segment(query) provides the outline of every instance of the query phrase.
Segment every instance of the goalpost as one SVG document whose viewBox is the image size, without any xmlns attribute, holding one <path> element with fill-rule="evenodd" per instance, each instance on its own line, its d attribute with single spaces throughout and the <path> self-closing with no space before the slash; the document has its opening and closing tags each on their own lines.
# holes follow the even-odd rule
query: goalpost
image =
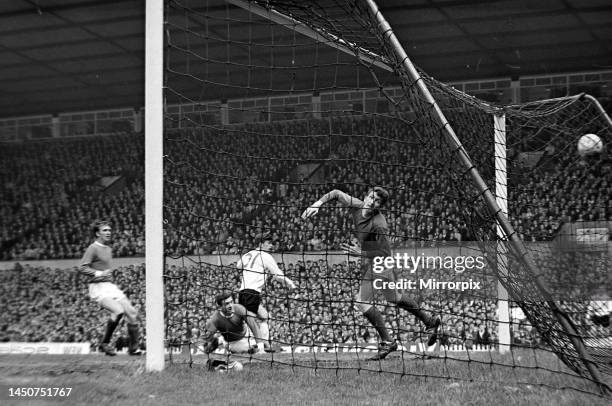
<svg viewBox="0 0 612 406">
<path fill-rule="evenodd" d="M 162 212 L 163 192 L 163 53 L 164 46 L 163 34 L 164 0 L 150 0 L 146 2 L 145 59 L 145 176 L 145 228 L 146 250 L 146 325 L 146 371 L 161 371 L 164 367 L 164 305 L 161 299 L 164 295 L 163 282 L 163 216 Z"/>
<path fill-rule="evenodd" d="M 554 353 L 575 373 L 605 388 L 611 371 L 606 364 L 609 347 L 601 331 L 579 316 L 589 306 L 585 296 L 574 296 L 555 285 L 551 291 L 551 273 L 566 266 L 552 263 L 558 256 L 549 223 L 543 231 L 528 223 L 515 231 L 507 216 L 521 224 L 522 211 L 539 216 L 544 203 L 563 198 L 555 191 L 541 198 L 541 206 L 521 202 L 534 186 L 522 187 L 522 177 L 571 160 L 570 147 L 586 130 L 610 141 L 610 124 L 588 99 L 571 98 L 507 107 L 492 106 L 438 82 L 414 66 L 373 1 L 319 1 L 303 5 L 290 1 L 228 1 L 229 6 L 177 0 L 168 2 L 166 61 L 165 161 L 164 220 L 169 245 L 162 248 L 176 259 L 165 273 L 166 338 L 195 349 L 204 309 L 211 310 L 211 299 L 219 289 L 237 290 L 236 271 L 229 266 L 242 251 L 252 248 L 253 234 L 270 230 L 277 238 L 277 260 L 287 264 L 287 275 L 306 284 L 296 298 L 281 291 L 264 292 L 271 307 L 278 342 L 291 348 L 291 365 L 306 366 L 293 350 L 302 343 L 317 353 L 316 339 L 328 337 L 336 354 L 340 343 L 353 343 L 359 369 L 460 379 L 451 363 L 464 364 L 476 370 L 484 364 L 507 369 L 505 361 L 490 353 L 486 361 L 450 356 L 443 350 L 434 358 L 445 362 L 444 374 L 409 372 L 404 354 L 423 355 L 423 351 L 401 351 L 401 366 L 364 365 L 362 333 L 369 327 L 353 310 L 349 292 L 359 280 L 351 263 L 334 249 L 350 235 L 350 224 L 343 223 L 338 209 L 330 206 L 321 221 L 301 225 L 291 219 L 314 197 L 337 186 L 360 198 L 366 188 L 379 182 L 391 191 L 393 202 L 387 213 L 397 251 L 419 255 L 419 251 L 456 252 L 439 242 L 461 234 L 473 238 L 474 244 L 456 249 L 486 258 L 486 266 L 481 273 L 464 273 L 465 277 L 481 278 L 486 290 L 464 294 L 416 292 L 427 307 L 460 326 L 445 331 L 450 339 L 461 340 L 460 331 L 498 321 L 496 332 L 500 351 L 512 354 L 512 370 L 569 373 L 559 366 L 538 365 L 522 365 L 515 358 L 507 302 L 517 302 L 542 340 L 542 351 Z M 524 145 L 546 151 L 535 165 L 517 168 L 517 156 L 508 164 L 505 149 Z M 419 332 L 404 328 L 415 321 L 397 313 L 393 326 L 399 337 L 417 337 Z M 160 299 L 147 283 L 147 341 L 149 337 L 150 298 Z M 149 237 L 161 235 L 161 216 L 154 219 Z M 497 321 L 487 311 L 491 301 L 498 303 Z M 326 248 L 314 254 L 307 245 L 322 246 Z M 549 192 L 540 183 L 532 194 Z M 147 247 L 147 252 L 163 252 L 161 247 Z M 334 368 L 344 365 L 336 355 Z M 156 160 L 154 170 L 161 171 L 162 163 Z M 524 244 L 525 236 L 537 241 Z M 589 270 L 580 263 L 576 270 Z M 320 292 L 310 291 L 312 283 Z"/>
<path fill-rule="evenodd" d="M 514 250 L 514 255 L 518 255 L 525 269 L 535 280 L 535 284 L 550 308 L 553 317 L 555 317 L 572 344 L 578 356 L 595 382 L 604 386 L 599 370 L 592 359 L 588 354 L 584 344 L 574 324 L 552 299 L 545 283 L 538 273 L 536 264 L 527 251 L 524 245 L 509 222 L 505 214 L 498 204 L 488 186 L 475 168 L 468 154 L 433 97 L 425 85 L 416 69 L 408 57 L 386 21 L 382 16 L 373 0 L 367 0 L 370 12 L 376 16 L 380 28 L 388 37 L 396 53 L 396 57 L 410 73 L 410 75 L 422 94 L 437 113 L 433 116 L 439 120 L 441 126 L 446 130 L 447 142 L 456 152 L 465 169 L 470 173 L 472 180 L 482 194 L 488 209 L 495 217 L 497 222 L 509 244 L 509 249 Z M 570 366 L 579 371 L 583 371 L 583 366 L 573 360 L 564 357 L 564 355 L 560 355 Z M 501 282 L 504 277 L 500 277 Z"/>
<path fill-rule="evenodd" d="M 495 193 L 496 201 L 502 213 L 508 218 L 508 197 L 507 190 L 508 180 L 506 152 L 507 148 L 506 133 L 505 115 L 493 115 L 494 138 L 495 174 Z M 498 280 L 497 284 L 498 318 L 499 344 L 499 351 L 502 353 L 509 351 L 511 343 L 510 326 L 510 316 L 508 292 L 502 283 Z M 506 265 L 508 263 L 506 247 L 504 243 L 498 244 L 497 261 L 500 265 L 497 272 L 505 276 L 509 275 Z M 499 240 L 503 241 L 505 237 L 504 231 L 500 224 L 497 224 L 497 236 Z"/>
</svg>

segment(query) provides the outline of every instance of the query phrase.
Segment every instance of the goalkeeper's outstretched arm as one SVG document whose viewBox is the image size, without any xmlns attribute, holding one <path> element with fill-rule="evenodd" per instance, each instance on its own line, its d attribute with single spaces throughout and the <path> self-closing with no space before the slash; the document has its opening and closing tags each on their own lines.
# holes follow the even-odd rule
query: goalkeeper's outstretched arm
<svg viewBox="0 0 612 406">
<path fill-rule="evenodd" d="M 348 207 L 360 207 L 363 203 L 362 201 L 339 190 L 335 189 L 324 195 L 318 200 L 308 207 L 303 213 L 301 217 L 304 219 L 306 219 L 316 214 L 321 206 L 326 203 L 332 200 L 338 200 L 343 206 Z"/>
</svg>

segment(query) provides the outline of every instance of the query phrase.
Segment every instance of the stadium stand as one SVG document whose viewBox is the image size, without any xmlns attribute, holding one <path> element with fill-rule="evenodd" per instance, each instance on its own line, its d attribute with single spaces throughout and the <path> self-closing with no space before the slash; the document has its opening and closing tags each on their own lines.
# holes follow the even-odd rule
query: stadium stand
<svg viewBox="0 0 612 406">
<path fill-rule="evenodd" d="M 371 159 L 371 151 L 362 137 L 347 137 L 331 151 L 325 143 L 315 141 L 325 133 L 322 120 L 301 120 L 291 122 L 247 125 L 248 131 L 258 135 L 248 143 L 258 147 L 245 153 L 243 140 L 217 133 L 203 135 L 207 142 L 207 151 L 193 151 L 195 135 L 183 134 L 184 142 L 167 144 L 174 149 L 169 155 L 184 157 L 187 165 L 172 168 L 166 176 L 187 187 L 169 189 L 166 204 L 171 207 L 197 207 L 202 216 L 202 224 L 195 224 L 185 211 L 167 211 L 166 219 L 171 226 L 192 237 L 188 239 L 170 231 L 164 239 L 168 253 L 188 254 L 233 253 L 240 247 L 252 246 L 254 236 L 264 228 L 275 230 L 276 251 L 297 251 L 334 250 L 347 241 L 345 218 L 333 210 L 320 214 L 315 225 L 296 221 L 301 208 L 334 186 L 360 197 L 367 184 L 395 185 L 388 218 L 397 246 L 409 241 L 467 241 L 472 237 L 465 223 L 461 221 L 457 202 L 428 194 L 428 190 L 445 190 L 447 181 L 432 175 L 427 154 L 408 143 L 392 152 L 410 162 L 410 168 L 382 173 L 364 170 L 359 163 Z M 33 142 L 22 145 L 9 145 L 0 152 L 0 209 L 3 219 L 0 230 L 1 258 L 5 260 L 76 258 L 82 254 L 89 236 L 83 234 L 88 218 L 112 217 L 117 237 L 114 249 L 116 257 L 141 256 L 144 249 L 143 209 L 144 205 L 142 137 L 129 134 L 89 139 Z M 544 241 L 552 239 L 562 221 L 612 219 L 612 186 L 610 182 L 612 165 L 584 166 L 578 172 L 566 164 L 569 157 L 561 155 L 550 170 L 537 171 L 518 191 L 510 187 L 510 213 L 518 231 L 526 241 Z M 297 164 L 317 163 L 327 182 L 325 186 L 290 179 Z M 109 194 L 96 188 L 95 182 L 103 176 L 124 175 L 129 182 L 119 193 Z M 367 134 L 373 129 L 367 119 L 338 118 L 340 131 Z M 390 121 L 377 130 L 387 133 L 403 131 Z M 268 150 L 287 158 L 283 161 L 266 159 Z M 238 208 L 238 202 L 246 201 L 253 203 L 244 210 Z M 303 133 L 314 135 L 310 140 L 292 136 Z M 212 159 L 212 153 L 224 152 L 223 158 Z M 559 201 L 546 201 L 550 195 L 561 196 Z M 214 173 L 223 177 L 205 176 Z M 421 216 L 416 216 L 418 206 Z"/>
<path fill-rule="evenodd" d="M 339 117 L 334 120 L 333 136 L 329 137 L 329 121 L 311 119 L 262 124 L 242 124 L 251 135 L 248 152 L 243 139 L 231 136 L 233 127 L 199 133 L 181 129 L 172 135 L 180 142 L 167 143 L 172 156 L 183 156 L 185 165 L 172 165 L 165 176 L 176 186 L 166 189 L 167 207 L 194 207 L 202 221 L 197 225 L 186 210 L 168 210 L 165 214 L 169 227 L 165 235 L 166 253 L 172 255 L 237 254 L 245 247 L 252 247 L 254 237 L 265 229 L 272 231 L 277 252 L 337 251 L 342 243 L 348 242 L 347 218 L 334 209 L 321 212 L 314 222 L 298 220 L 303 207 L 334 186 L 360 197 L 366 185 L 380 184 L 393 185 L 394 198 L 387 216 L 396 247 L 415 241 L 468 241 L 473 237 L 460 215 L 457 202 L 430 195 L 428 189 L 443 190 L 449 186 L 431 172 L 429 156 L 408 143 L 389 153 L 409 161 L 408 169 L 379 172 L 363 169 L 358 163 L 374 158 L 365 138 L 357 136 L 377 131 L 392 135 L 407 131 L 392 121 L 374 121 L 357 117 Z M 112 218 L 115 235 L 113 248 L 115 257 L 135 257 L 144 256 L 143 136 L 125 134 L 112 136 L 33 142 L 0 149 L 0 259 L 15 261 L 45 259 L 80 258 L 90 239 L 87 233 L 90 218 Z M 89 341 L 95 349 L 101 334 L 102 316 L 85 293 L 86 286 L 73 269 L 49 269 L 24 265 L 2 273 L 0 302 L 5 310 L 0 317 L 0 341 Z M 585 166 L 578 172 L 566 168 L 567 153 L 557 154 L 546 170 L 535 171 L 519 190 L 510 188 L 510 214 L 524 241 L 547 241 L 553 238 L 562 221 L 589 220 L 612 220 L 611 165 Z M 275 318 L 272 333 L 284 342 L 319 343 L 364 343 L 375 338 L 362 319 L 354 320 L 344 314 L 340 306 L 350 302 L 356 278 L 347 278 L 347 269 L 356 274 L 355 264 L 287 263 L 285 269 L 307 292 L 297 294 L 294 302 L 302 305 L 290 308 L 282 296 L 266 298 Z M 459 298 L 442 303 L 447 327 L 442 340 L 447 343 L 496 343 L 496 329 L 486 321 L 496 319 L 494 301 Z M 193 267 L 168 267 L 167 301 L 182 301 L 180 283 L 199 287 L 191 293 L 197 296 L 183 312 L 198 315 L 195 325 L 172 325 L 167 335 L 178 343 L 197 336 L 214 305 L 206 301 L 217 286 L 204 286 L 205 280 Z M 117 269 L 117 282 L 144 312 L 144 266 Z M 515 319 L 513 339 L 516 344 L 537 345 L 537 335 L 523 319 Z M 125 180 L 123 187 L 112 192 L 98 186 L 98 181 L 105 176 L 119 176 Z M 296 174 L 296 166 L 312 163 L 316 169 L 310 173 L 325 179 L 325 186 Z M 397 323 L 408 328 L 400 338 L 411 341 L 417 334 L 411 316 L 403 315 Z M 227 275 L 208 265 L 205 269 L 214 285 L 227 286 Z M 337 303 L 317 307 L 331 292 Z M 593 283 L 610 283 L 594 269 Z M 239 208 L 241 200 L 251 202 L 245 211 Z M 285 160 L 270 160 L 269 150 Z M 204 138 L 207 149 L 193 147 Z M 331 288 L 320 281 L 339 280 Z M 546 201 L 551 192 L 561 200 Z"/>
</svg>

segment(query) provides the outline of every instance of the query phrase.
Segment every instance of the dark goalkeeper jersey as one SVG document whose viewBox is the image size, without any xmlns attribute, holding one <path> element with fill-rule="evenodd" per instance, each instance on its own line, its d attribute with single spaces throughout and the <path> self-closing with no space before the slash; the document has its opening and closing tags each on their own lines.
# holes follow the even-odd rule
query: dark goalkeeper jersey
<svg viewBox="0 0 612 406">
<path fill-rule="evenodd" d="M 380 212 L 376 211 L 367 216 L 363 216 L 362 211 L 364 202 L 339 190 L 333 190 L 319 199 L 324 203 L 333 200 L 338 200 L 343 206 L 348 207 L 355 226 L 355 234 L 361 244 L 361 248 L 365 257 L 372 258 L 379 256 L 391 256 L 391 250 L 388 238 L 389 234 L 389 229 L 385 218 Z"/>
<path fill-rule="evenodd" d="M 111 276 L 99 277 L 95 277 L 95 271 L 102 271 L 107 269 L 111 269 L 112 253 L 112 248 L 97 241 L 96 241 L 87 248 L 84 254 L 79 267 L 79 273 L 86 275 L 90 278 L 89 283 L 112 282 Z"/>
</svg>

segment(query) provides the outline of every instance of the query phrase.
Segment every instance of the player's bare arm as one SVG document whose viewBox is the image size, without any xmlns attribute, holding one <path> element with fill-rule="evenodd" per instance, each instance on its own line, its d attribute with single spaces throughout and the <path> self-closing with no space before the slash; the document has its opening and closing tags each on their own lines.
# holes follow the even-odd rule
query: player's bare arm
<svg viewBox="0 0 612 406">
<path fill-rule="evenodd" d="M 266 256 L 265 264 L 266 268 L 270 273 L 273 279 L 282 283 L 286 287 L 290 289 L 296 289 L 296 284 L 292 280 L 285 276 L 283 271 L 279 268 L 275 260 L 270 256 Z"/>
<path fill-rule="evenodd" d="M 274 274 L 273 279 L 278 281 L 284 284 L 287 288 L 292 290 L 295 289 L 296 289 L 297 285 L 290 279 L 283 275 L 275 275 Z"/>
</svg>

